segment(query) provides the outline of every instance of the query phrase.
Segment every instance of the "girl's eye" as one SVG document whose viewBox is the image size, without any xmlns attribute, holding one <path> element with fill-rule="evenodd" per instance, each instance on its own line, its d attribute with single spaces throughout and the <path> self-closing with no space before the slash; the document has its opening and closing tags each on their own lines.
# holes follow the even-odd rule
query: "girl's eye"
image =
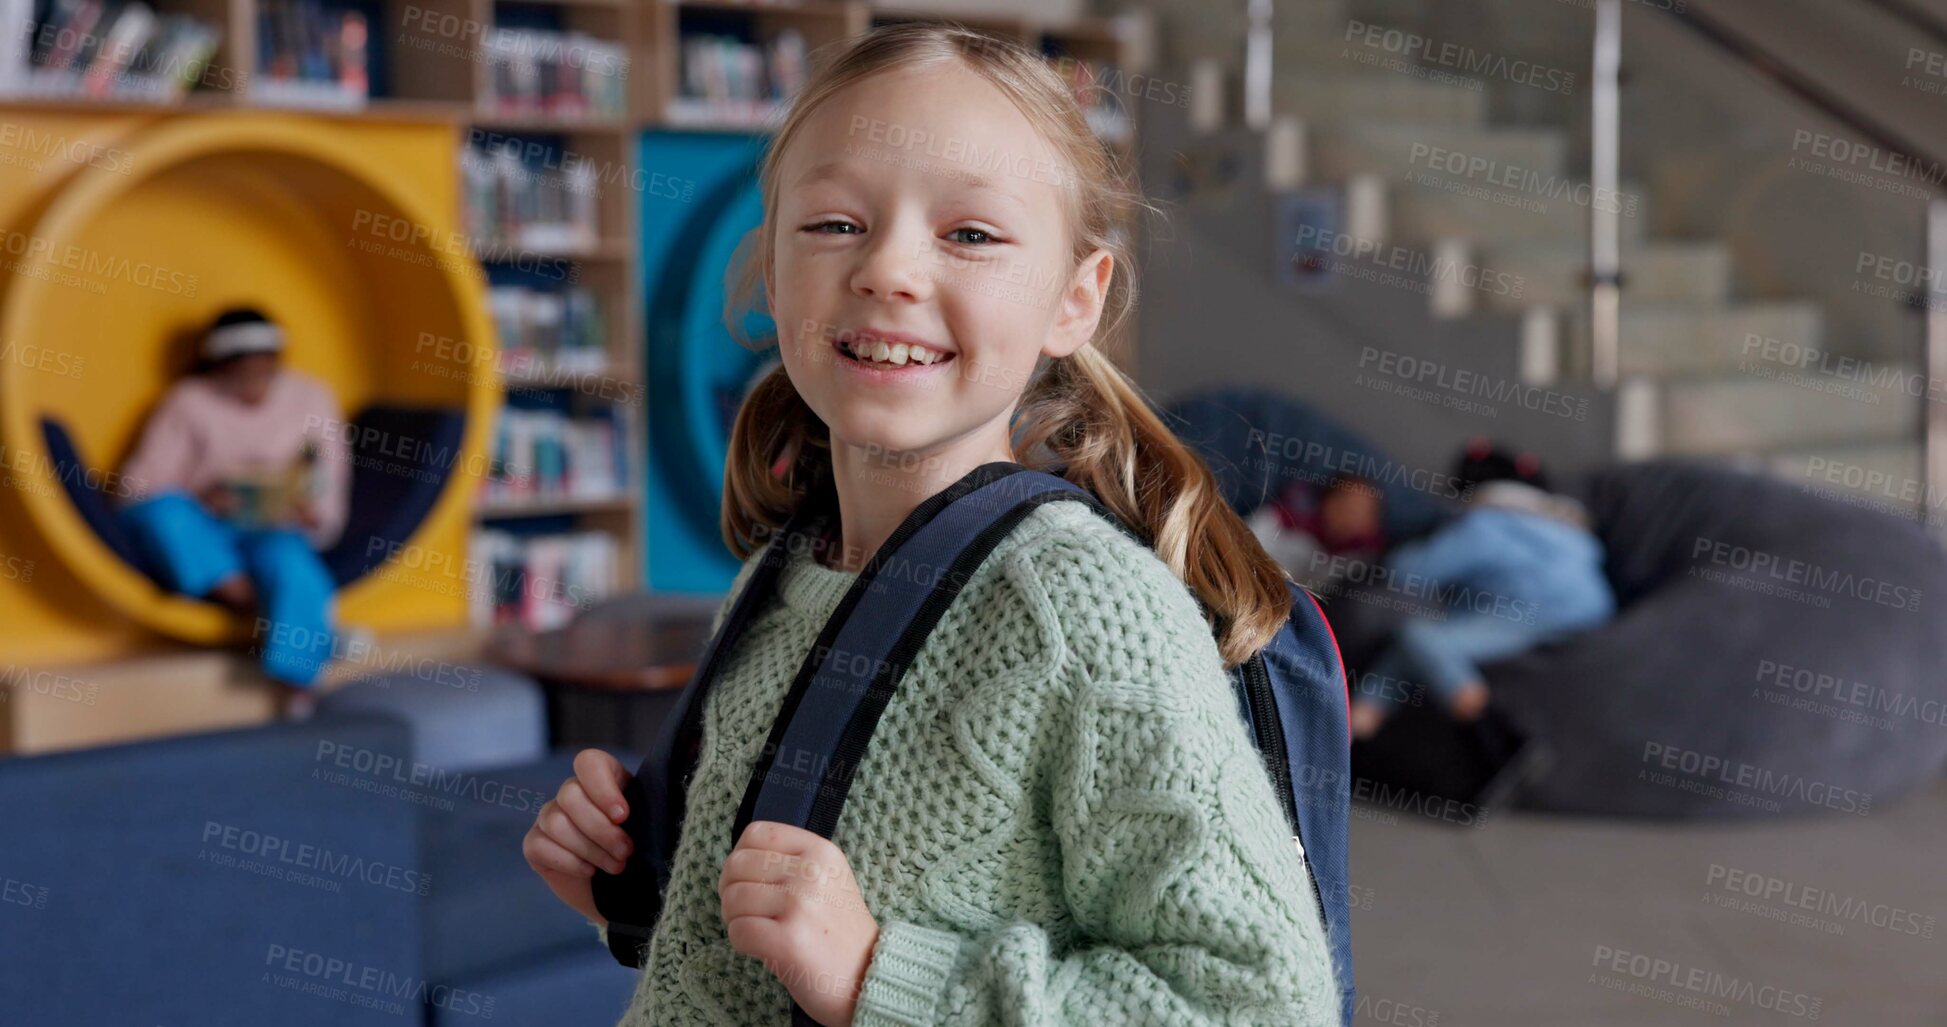
<svg viewBox="0 0 1947 1027">
<path fill-rule="evenodd" d="M 980 228 L 970 227 L 964 227 L 955 229 L 948 233 L 948 238 L 957 243 L 976 246 L 983 245 L 996 241 L 992 233 Z"/>
<path fill-rule="evenodd" d="M 819 222 L 806 226 L 805 231 L 817 234 L 855 234 L 860 227 L 849 222 L 836 220 L 828 220 Z"/>
</svg>

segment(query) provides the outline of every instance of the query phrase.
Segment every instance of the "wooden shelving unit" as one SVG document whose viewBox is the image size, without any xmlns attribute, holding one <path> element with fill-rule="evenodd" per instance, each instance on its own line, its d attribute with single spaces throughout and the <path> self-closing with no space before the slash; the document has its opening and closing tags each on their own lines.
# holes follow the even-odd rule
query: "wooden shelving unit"
<svg viewBox="0 0 1947 1027">
<path fill-rule="evenodd" d="M 976 5 L 957 15 L 831 0 L 786 4 L 752 4 L 713 0 L 344 0 L 367 14 L 374 94 L 360 105 L 316 107 L 273 98 L 256 64 L 259 0 L 148 0 L 160 15 L 186 14 L 221 27 L 222 38 L 197 90 L 172 101 L 0 94 L 0 116 L 10 109 L 193 113 L 239 109 L 288 111 L 310 117 L 451 123 L 461 145 L 496 145 L 508 140 L 537 143 L 592 163 L 598 173 L 598 237 L 588 246 L 522 248 L 494 238 L 472 240 L 490 279 L 495 257 L 509 252 L 564 261 L 601 301 L 606 321 L 607 370 L 562 374 L 525 366 L 503 376 L 508 393 L 557 392 L 574 411 L 605 405 L 615 411 L 627 450 L 628 480 L 618 496 L 590 500 L 546 499 L 478 504 L 475 523 L 497 525 L 540 518 L 567 519 L 575 526 L 616 535 L 618 589 L 636 587 L 641 563 L 643 477 L 646 471 L 642 307 L 638 262 L 638 198 L 630 187 L 637 168 L 637 131 L 650 127 L 707 131 L 763 131 L 774 123 L 782 105 L 758 103 L 738 111 L 699 102 L 682 90 L 683 38 L 694 33 L 723 33 L 759 44 L 793 30 L 812 51 L 892 21 L 951 21 L 1009 36 L 1046 52 L 1130 68 L 1128 22 L 1102 19 L 1058 26 L 982 13 Z M 487 39 L 502 24 L 551 27 L 625 45 L 626 111 L 612 114 L 550 114 L 504 110 L 495 102 Z"/>
</svg>

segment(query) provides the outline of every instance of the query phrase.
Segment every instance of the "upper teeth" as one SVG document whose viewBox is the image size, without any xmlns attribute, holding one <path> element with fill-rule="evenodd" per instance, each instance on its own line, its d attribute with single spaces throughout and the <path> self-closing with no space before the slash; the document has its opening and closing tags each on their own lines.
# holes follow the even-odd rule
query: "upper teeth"
<svg viewBox="0 0 1947 1027">
<path fill-rule="evenodd" d="M 943 358 L 944 354 L 919 346 L 911 346 L 904 342 L 891 344 L 878 340 L 870 340 L 850 344 L 851 353 L 860 358 L 892 363 L 896 366 L 911 362 L 923 364 L 931 364 Z"/>
</svg>

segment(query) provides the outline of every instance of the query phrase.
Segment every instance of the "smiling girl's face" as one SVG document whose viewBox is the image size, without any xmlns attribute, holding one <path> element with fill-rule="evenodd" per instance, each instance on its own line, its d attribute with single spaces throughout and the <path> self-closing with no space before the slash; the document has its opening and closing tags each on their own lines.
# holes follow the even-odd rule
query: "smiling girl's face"
<svg viewBox="0 0 1947 1027">
<path fill-rule="evenodd" d="M 963 65 L 953 63 L 875 74 L 836 93 L 811 114 L 781 157 L 766 294 L 779 330 L 782 358 L 793 386 L 831 431 L 835 460 L 845 445 L 866 453 L 972 456 L 976 461 L 1011 458 L 1007 420 L 1042 355 L 1064 357 L 1090 340 L 1099 322 L 1113 259 L 1103 250 L 1077 257 L 1071 228 L 1073 176 L 1039 132 L 999 88 Z M 882 345 L 889 361 L 871 362 Z"/>
</svg>

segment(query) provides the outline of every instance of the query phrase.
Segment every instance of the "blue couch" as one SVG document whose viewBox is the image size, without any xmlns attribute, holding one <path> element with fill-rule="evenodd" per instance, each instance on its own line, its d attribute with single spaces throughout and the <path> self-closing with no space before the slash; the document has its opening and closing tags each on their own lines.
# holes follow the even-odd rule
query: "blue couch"
<svg viewBox="0 0 1947 1027">
<path fill-rule="evenodd" d="M 571 752 L 536 752 L 521 763 L 467 766 L 445 754 L 437 769 L 414 756 L 427 725 L 411 687 L 390 683 L 345 694 L 388 693 L 400 706 L 353 701 L 324 705 L 310 721 L 0 761 L 0 808 L 8 814 L 0 852 L 0 1024 L 305 1025 L 612 1025 L 625 1008 L 638 974 L 616 964 L 581 917 L 560 905 L 526 866 L 519 845 L 539 806 L 571 772 Z M 507 701 L 476 693 L 468 702 L 475 711 Z"/>
</svg>

